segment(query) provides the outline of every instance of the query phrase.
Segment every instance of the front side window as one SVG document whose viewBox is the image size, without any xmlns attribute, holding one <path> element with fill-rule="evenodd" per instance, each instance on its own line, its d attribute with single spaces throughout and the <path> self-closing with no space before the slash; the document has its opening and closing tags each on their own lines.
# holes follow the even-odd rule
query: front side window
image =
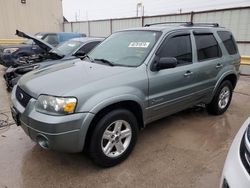
<svg viewBox="0 0 250 188">
<path fill-rule="evenodd" d="M 136 67 L 142 64 L 158 40 L 162 32 L 156 31 L 137 31 L 124 31 L 113 34 L 104 41 L 90 52 L 89 57 L 92 59 L 104 59 L 118 66 L 127 66 Z"/>
<path fill-rule="evenodd" d="M 166 42 L 164 42 L 160 50 L 159 55 L 161 57 L 173 57 L 177 59 L 177 66 L 188 64 L 192 63 L 192 51 L 190 35 L 178 35 L 166 40 Z"/>
<path fill-rule="evenodd" d="M 197 50 L 198 61 L 202 61 L 204 60 L 216 58 L 221 57 L 221 51 L 219 47 L 218 43 L 212 33 L 208 33 L 210 34 L 199 34 L 195 35 L 196 46 Z"/>
<path fill-rule="evenodd" d="M 236 54 L 237 53 L 237 49 L 234 38 L 233 37 L 231 33 L 227 31 L 219 31 L 217 32 L 225 47 L 230 55 Z"/>
</svg>

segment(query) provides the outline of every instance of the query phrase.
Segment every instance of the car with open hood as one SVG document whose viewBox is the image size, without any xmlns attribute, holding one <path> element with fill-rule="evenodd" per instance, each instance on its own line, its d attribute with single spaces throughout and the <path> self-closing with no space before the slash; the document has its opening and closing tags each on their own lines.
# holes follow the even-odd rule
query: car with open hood
<svg viewBox="0 0 250 188">
<path fill-rule="evenodd" d="M 208 112 L 215 115 L 223 114 L 229 107 L 239 75 L 240 57 L 237 46 L 231 32 L 217 24 L 169 23 L 158 23 L 139 28 L 133 28 L 113 33 L 83 58 L 32 71 L 24 75 L 13 89 L 11 97 L 12 104 L 11 109 L 15 121 L 33 141 L 39 144 L 42 148 L 66 152 L 80 152 L 84 150 L 89 154 L 93 161 L 102 166 L 108 167 L 116 165 L 126 159 L 132 151 L 136 143 L 138 130 L 142 129 L 149 123 L 169 115 L 200 104 L 205 104 Z"/>
<path fill-rule="evenodd" d="M 36 62 L 32 59 L 28 58 L 22 61 L 26 61 L 18 66 L 12 66 L 10 67 L 5 71 L 4 78 L 6 82 L 7 88 L 9 90 L 11 90 L 14 85 L 16 85 L 21 76 L 31 71 L 39 68 L 43 68 L 60 63 L 78 58 L 82 58 L 83 57 L 88 53 L 97 45 L 104 40 L 102 39 L 104 38 L 83 37 L 85 38 L 77 38 L 71 39 L 60 44 L 57 47 L 53 48 L 49 51 L 49 55 L 40 59 L 36 59 Z M 46 42 L 42 44 L 46 45 Z"/>
<path fill-rule="evenodd" d="M 60 43 L 68 40 L 74 38 L 85 37 L 86 35 L 85 34 L 77 33 L 58 32 L 56 33 L 38 33 L 34 36 L 24 33 L 18 30 L 16 30 L 16 35 L 20 37 L 29 39 L 20 44 L 10 45 L 4 45 L 0 46 L 0 64 L 6 67 L 12 66 L 19 65 L 25 62 L 24 59 L 29 59 L 34 61 L 39 60 L 44 56 L 47 56 L 49 51 Z"/>
</svg>

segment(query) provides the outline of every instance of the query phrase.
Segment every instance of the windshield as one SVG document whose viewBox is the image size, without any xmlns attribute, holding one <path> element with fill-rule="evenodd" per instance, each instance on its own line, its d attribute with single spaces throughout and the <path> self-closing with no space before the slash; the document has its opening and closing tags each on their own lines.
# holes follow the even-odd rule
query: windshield
<svg viewBox="0 0 250 188">
<path fill-rule="evenodd" d="M 55 49 L 55 50 L 60 52 L 61 53 L 65 55 L 72 55 L 83 43 L 80 41 L 68 40 L 70 41 L 67 41 L 58 45 Z"/>
<path fill-rule="evenodd" d="M 131 66 L 136 67 L 142 64 L 153 47 L 158 40 L 162 32 L 154 31 L 122 31 L 124 32 L 119 32 L 112 35 L 90 52 L 89 57 L 92 59 L 104 59 L 116 65 L 127 66 Z"/>
</svg>

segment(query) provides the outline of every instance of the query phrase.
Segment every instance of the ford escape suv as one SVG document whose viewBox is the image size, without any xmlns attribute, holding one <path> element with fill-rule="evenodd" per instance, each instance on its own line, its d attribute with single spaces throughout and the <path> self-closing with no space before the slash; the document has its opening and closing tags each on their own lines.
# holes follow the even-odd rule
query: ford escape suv
<svg viewBox="0 0 250 188">
<path fill-rule="evenodd" d="M 12 113 L 17 125 L 20 125 L 28 136 L 43 148 L 66 152 L 81 152 L 84 148 L 96 164 L 103 166 L 113 166 L 124 160 L 131 152 L 136 142 L 138 131 L 151 122 L 198 104 L 205 104 L 209 113 L 217 115 L 224 113 L 229 106 L 239 75 L 240 56 L 231 32 L 215 24 L 195 24 L 191 23 L 173 24 L 164 23 L 156 25 L 148 25 L 144 27 L 124 30 L 112 34 L 81 60 L 77 59 L 39 70 L 33 71 L 23 76 L 13 90 L 11 98 L 12 102 Z"/>
</svg>

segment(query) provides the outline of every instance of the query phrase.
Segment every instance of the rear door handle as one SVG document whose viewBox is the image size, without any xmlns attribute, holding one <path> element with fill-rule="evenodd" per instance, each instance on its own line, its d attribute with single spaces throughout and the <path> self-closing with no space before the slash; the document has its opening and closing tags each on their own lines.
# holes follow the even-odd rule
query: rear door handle
<svg viewBox="0 0 250 188">
<path fill-rule="evenodd" d="M 191 71 L 187 71 L 184 75 L 184 77 L 188 77 L 192 75 L 194 73 Z"/>
<path fill-rule="evenodd" d="M 219 64 L 216 65 L 216 69 L 222 68 L 223 66 L 223 65 L 219 63 Z"/>
</svg>

